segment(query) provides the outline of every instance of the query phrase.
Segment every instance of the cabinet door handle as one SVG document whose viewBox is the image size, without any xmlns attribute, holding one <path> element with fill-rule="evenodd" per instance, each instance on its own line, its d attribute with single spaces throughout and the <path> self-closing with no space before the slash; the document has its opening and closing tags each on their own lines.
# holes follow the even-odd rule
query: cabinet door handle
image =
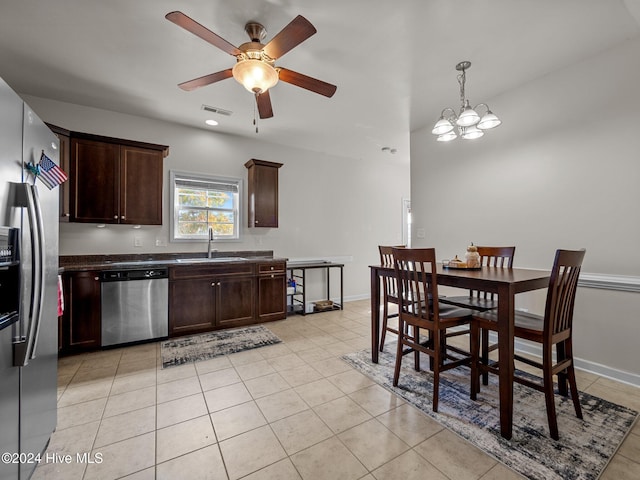
<svg viewBox="0 0 640 480">
<path fill-rule="evenodd" d="M 122 218 L 120 219 L 125 220 L 125 216 L 124 215 L 120 217 Z"/>
<path fill-rule="evenodd" d="M 94 280 L 98 281 L 99 279 L 100 278 L 96 276 L 95 278 L 94 276 Z"/>
<path fill-rule="evenodd" d="M 216 285 L 216 283 L 214 282 L 210 284 L 212 285 L 210 286 L 215 287 Z"/>
<path fill-rule="evenodd" d="M 118 215 L 114 215 L 114 219 L 118 220 L 116 219 L 118 219 Z"/>
</svg>

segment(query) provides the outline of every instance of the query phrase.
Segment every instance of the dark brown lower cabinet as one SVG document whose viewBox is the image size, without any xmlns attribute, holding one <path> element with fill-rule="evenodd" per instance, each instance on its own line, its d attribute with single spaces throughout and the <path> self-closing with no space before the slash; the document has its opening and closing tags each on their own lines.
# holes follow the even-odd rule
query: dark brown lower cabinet
<svg viewBox="0 0 640 480">
<path fill-rule="evenodd" d="M 71 272 L 63 274 L 63 285 L 65 308 L 61 321 L 61 329 L 59 349 L 61 354 L 74 353 L 98 349 L 101 344 L 101 286 L 97 271 L 82 271 L 80 272 Z"/>
<path fill-rule="evenodd" d="M 234 326 L 244 325 L 255 323 L 254 317 L 255 307 L 255 277 L 244 277 L 242 278 L 225 278 L 218 280 L 215 290 L 215 295 L 217 306 L 216 312 L 217 316 L 216 326 L 223 328 Z"/>
<path fill-rule="evenodd" d="M 212 330 L 215 328 L 215 297 L 213 293 L 212 281 L 208 279 L 184 279 L 177 281 L 170 281 L 169 286 L 169 336 L 176 336 Z"/>
<path fill-rule="evenodd" d="M 169 336 L 173 337 L 282 319 L 286 318 L 286 289 L 285 262 L 271 262 L 261 261 L 211 265 L 177 266 L 169 268 Z M 101 349 L 101 285 L 98 271 L 79 271 L 63 273 L 63 284 L 65 299 L 65 311 L 60 319 L 59 348 L 61 355 Z"/>
<path fill-rule="evenodd" d="M 169 336 L 177 336 L 255 323 L 255 285 L 254 264 L 243 264 L 236 266 L 204 267 L 181 267 L 171 269 L 169 289 Z"/>
<path fill-rule="evenodd" d="M 260 322 L 282 319 L 286 317 L 287 308 L 286 303 L 286 276 L 285 274 L 286 264 L 283 262 L 276 263 L 258 264 L 258 317 Z"/>
</svg>

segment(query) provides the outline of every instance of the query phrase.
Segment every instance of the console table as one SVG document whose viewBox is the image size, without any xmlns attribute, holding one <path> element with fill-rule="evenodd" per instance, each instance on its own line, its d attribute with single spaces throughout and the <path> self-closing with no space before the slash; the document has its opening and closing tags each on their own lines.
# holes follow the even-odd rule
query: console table
<svg viewBox="0 0 640 480">
<path fill-rule="evenodd" d="M 318 313 L 326 311 L 343 309 L 343 270 L 344 264 L 325 261 L 296 261 L 287 263 L 286 267 L 287 273 L 287 278 L 295 280 L 296 284 L 294 293 L 288 293 L 288 297 L 291 298 L 291 305 L 288 306 L 290 313 L 298 313 L 302 315 L 309 313 Z M 325 270 L 326 286 L 326 300 L 329 301 L 331 297 L 331 269 L 339 269 L 340 299 L 339 303 L 334 302 L 326 308 L 316 308 L 311 312 L 306 312 L 306 305 L 307 295 L 305 286 L 307 281 L 307 270 L 319 270 Z"/>
</svg>

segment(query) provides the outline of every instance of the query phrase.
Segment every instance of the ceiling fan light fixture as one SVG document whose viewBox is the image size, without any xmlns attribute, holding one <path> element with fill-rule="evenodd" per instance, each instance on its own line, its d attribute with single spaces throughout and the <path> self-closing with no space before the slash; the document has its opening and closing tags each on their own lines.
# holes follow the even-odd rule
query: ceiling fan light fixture
<svg viewBox="0 0 640 480">
<path fill-rule="evenodd" d="M 232 67 L 232 72 L 234 79 L 244 86 L 250 92 L 256 94 L 264 93 L 270 88 L 277 84 L 279 78 L 277 70 L 271 65 L 263 60 L 249 58 L 247 59 L 241 59 Z"/>
</svg>

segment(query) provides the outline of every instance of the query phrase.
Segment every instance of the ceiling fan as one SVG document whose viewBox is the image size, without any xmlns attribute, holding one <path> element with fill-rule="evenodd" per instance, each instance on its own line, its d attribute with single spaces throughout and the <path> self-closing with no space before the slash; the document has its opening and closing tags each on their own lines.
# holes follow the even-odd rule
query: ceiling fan
<svg viewBox="0 0 640 480">
<path fill-rule="evenodd" d="M 316 29 L 307 19 L 300 15 L 295 18 L 265 45 L 260 42 L 266 38 L 266 30 L 260 23 L 248 22 L 244 27 L 251 41 L 236 47 L 224 39 L 180 11 L 175 11 L 167 14 L 165 18 L 236 58 L 236 64 L 231 68 L 197 78 L 177 85 L 182 89 L 188 91 L 233 77 L 248 90 L 255 94 L 260 119 L 273 117 L 273 113 L 269 91 L 279 80 L 331 98 L 336 90 L 336 86 L 285 68 L 275 66 L 275 61 L 311 36 L 316 33 Z"/>
</svg>

